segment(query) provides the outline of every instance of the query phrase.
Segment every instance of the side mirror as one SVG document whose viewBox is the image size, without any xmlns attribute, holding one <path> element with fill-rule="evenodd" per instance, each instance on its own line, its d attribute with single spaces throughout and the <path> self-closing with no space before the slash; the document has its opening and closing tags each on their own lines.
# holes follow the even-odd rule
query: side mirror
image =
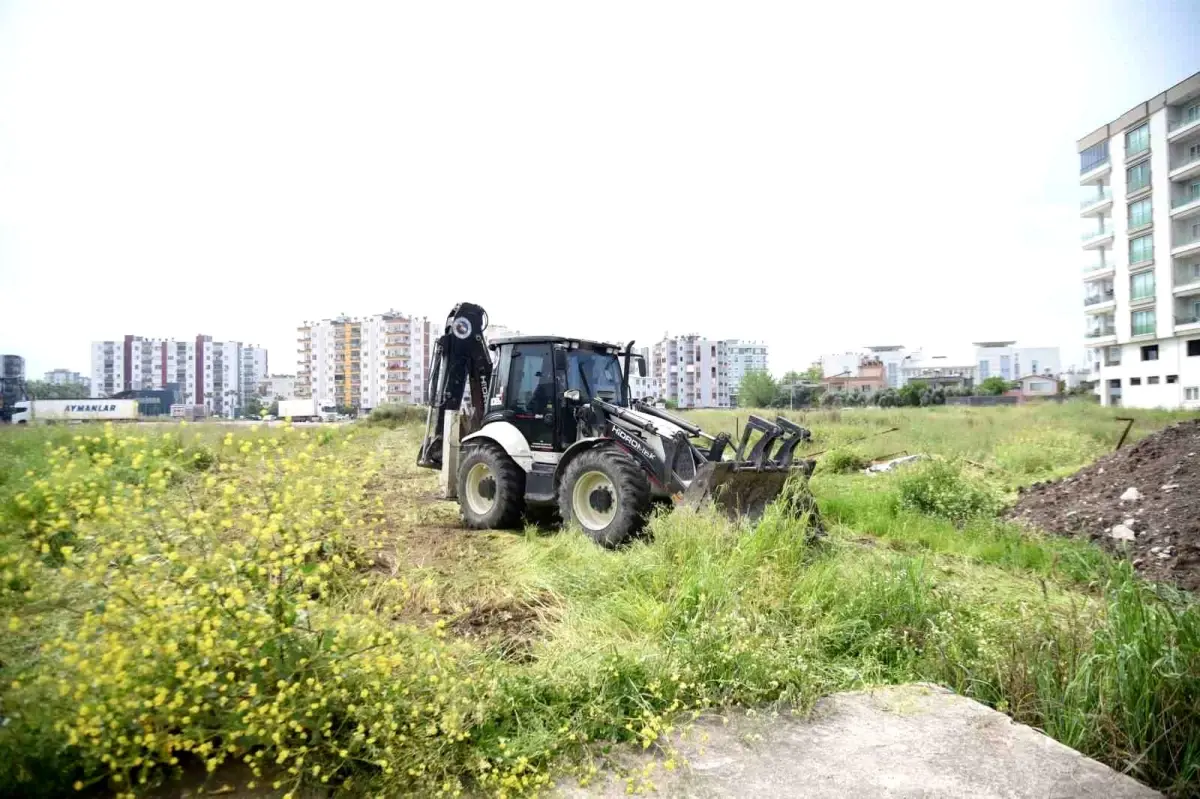
<svg viewBox="0 0 1200 799">
<path fill-rule="evenodd" d="M 637 360 L 638 374 L 642 378 L 646 377 L 647 371 L 646 362 L 644 356 L 638 356 Z"/>
<path fill-rule="evenodd" d="M 571 389 L 564 391 L 563 396 L 564 400 L 577 403 L 581 401 L 582 397 L 581 392 L 577 389 Z"/>
</svg>

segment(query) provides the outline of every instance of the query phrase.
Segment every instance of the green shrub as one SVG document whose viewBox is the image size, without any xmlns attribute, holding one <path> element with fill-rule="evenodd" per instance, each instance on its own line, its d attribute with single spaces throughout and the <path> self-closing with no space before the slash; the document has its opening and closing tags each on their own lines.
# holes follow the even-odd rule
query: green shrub
<svg viewBox="0 0 1200 799">
<path fill-rule="evenodd" d="M 818 468 L 824 472 L 843 474 L 856 472 L 867 467 L 869 461 L 856 451 L 850 449 L 841 448 L 830 451 L 819 460 Z"/>
<path fill-rule="evenodd" d="M 955 463 L 942 460 L 933 460 L 905 473 L 899 480 L 899 499 L 901 507 L 949 519 L 959 524 L 973 517 L 998 512 L 1000 499 L 986 485 L 963 474 L 961 467 Z"/>
<path fill-rule="evenodd" d="M 386 404 L 371 410 L 367 418 L 368 424 L 394 428 L 406 424 L 424 422 L 427 410 L 419 406 L 406 404 Z"/>
</svg>

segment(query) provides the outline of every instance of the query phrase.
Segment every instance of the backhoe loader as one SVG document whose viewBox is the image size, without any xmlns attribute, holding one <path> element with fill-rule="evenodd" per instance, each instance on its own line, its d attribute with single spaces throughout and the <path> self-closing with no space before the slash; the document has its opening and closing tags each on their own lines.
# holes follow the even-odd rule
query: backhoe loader
<svg viewBox="0 0 1200 799">
<path fill-rule="evenodd" d="M 631 365 L 645 376 L 645 360 L 626 346 L 559 336 L 518 336 L 486 340 L 487 313 L 479 305 L 461 303 L 453 309 L 434 348 L 430 373 L 426 432 L 417 458 L 420 466 L 441 470 L 447 496 L 457 496 L 465 525 L 476 530 L 518 526 L 527 508 L 555 508 L 566 525 L 577 525 L 599 545 L 617 546 L 639 532 L 655 501 L 698 507 L 710 501 L 730 515 L 758 519 L 791 478 L 805 498 L 813 461 L 795 458 L 796 447 L 810 438 L 809 431 L 781 417 L 772 422 L 751 414 L 739 442 L 726 433 L 711 435 L 686 420 L 646 402 L 631 400 L 628 381 Z M 788 505 L 816 513 L 810 500 Z"/>
</svg>

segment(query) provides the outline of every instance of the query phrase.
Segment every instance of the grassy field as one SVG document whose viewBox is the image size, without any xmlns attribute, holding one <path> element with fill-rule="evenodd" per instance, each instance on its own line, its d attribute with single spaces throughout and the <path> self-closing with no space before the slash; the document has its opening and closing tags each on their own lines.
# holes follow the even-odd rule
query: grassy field
<svg viewBox="0 0 1200 799">
<path fill-rule="evenodd" d="M 804 708 L 824 693 L 874 684 L 929 679 L 976 698 L 1154 786 L 1192 796 L 1200 783 L 1200 610 L 1191 599 L 1146 583 L 1087 543 L 1043 537 L 1005 525 L 996 515 L 1020 485 L 1070 472 L 1114 447 L 1121 428 L 1103 408 L 1073 405 L 982 409 L 843 410 L 792 415 L 814 431 L 811 450 L 829 450 L 812 480 L 830 535 L 809 544 L 804 522 L 771 512 L 754 528 L 684 511 L 653 518 L 648 539 L 620 551 L 600 551 L 577 533 L 539 529 L 481 534 L 458 529 L 456 505 L 435 500 L 436 475 L 414 466 L 417 427 L 227 430 L 214 426 L 0 430 L 0 727 L 0 795 L 144 792 L 168 777 L 212 772 L 211 787 L 235 780 L 284 793 L 337 784 L 352 794 L 533 794 L 563 774 L 587 782 L 616 741 L 655 747 L 703 707 L 782 704 Z M 848 471 L 859 460 L 904 451 L 937 454 L 937 460 L 875 478 Z M 692 414 L 705 428 L 732 430 L 740 411 Z M 1167 413 L 1136 413 L 1135 438 L 1179 418 Z M 650 787 L 654 774 L 634 774 L 630 787 Z"/>
</svg>

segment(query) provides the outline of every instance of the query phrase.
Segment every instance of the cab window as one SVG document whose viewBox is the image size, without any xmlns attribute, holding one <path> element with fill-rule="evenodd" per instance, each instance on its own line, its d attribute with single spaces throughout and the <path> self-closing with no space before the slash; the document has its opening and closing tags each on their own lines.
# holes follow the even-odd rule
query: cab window
<svg viewBox="0 0 1200 799">
<path fill-rule="evenodd" d="M 505 406 L 518 413 L 543 414 L 553 410 L 554 398 L 554 377 L 552 365 L 551 349 L 549 344 L 517 345 L 509 362 L 508 386 L 505 395 Z"/>
<path fill-rule="evenodd" d="M 611 403 L 624 405 L 624 392 L 619 360 L 615 355 L 589 350 L 579 349 L 570 351 L 568 358 L 567 375 L 567 389 L 579 389 L 585 402 L 598 397 Z"/>
</svg>

